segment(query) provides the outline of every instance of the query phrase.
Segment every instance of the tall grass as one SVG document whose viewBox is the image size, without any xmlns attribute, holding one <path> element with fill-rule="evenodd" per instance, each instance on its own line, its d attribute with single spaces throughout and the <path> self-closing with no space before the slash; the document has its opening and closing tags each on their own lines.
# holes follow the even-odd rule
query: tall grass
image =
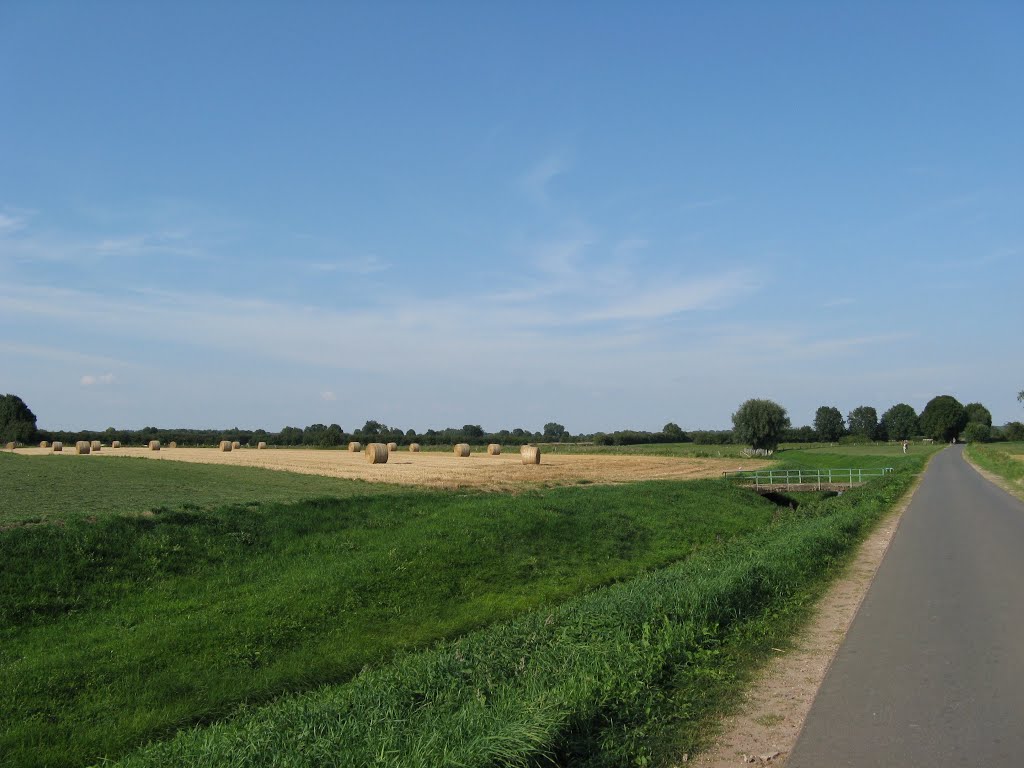
<svg viewBox="0 0 1024 768">
<path fill-rule="evenodd" d="M 1024 443 L 985 444 L 971 443 L 965 449 L 970 459 L 980 467 L 1003 478 L 1016 495 L 1024 497 L 1024 461 L 1013 457 L 1024 452 Z"/>
<path fill-rule="evenodd" d="M 170 735 L 178 727 L 226 716 L 242 703 L 260 703 L 280 694 L 348 680 L 363 667 L 484 626 L 687 557 L 700 549 L 767 526 L 777 509 L 761 498 L 719 482 L 695 481 L 561 489 L 512 496 L 421 491 L 303 502 L 161 512 L 154 516 L 69 518 L 61 525 L 20 526 L 0 531 L 0 746 L 4 766 L 70 766 L 121 754 L 147 739 Z"/>
<path fill-rule="evenodd" d="M 362 673 L 349 683 L 283 698 L 267 706 L 245 709 L 231 720 L 183 732 L 171 740 L 149 746 L 119 763 L 124 768 L 171 765 L 406 766 L 528 766 L 546 763 L 598 766 L 649 765 L 691 745 L 686 726 L 706 715 L 716 702 L 706 691 L 717 689 L 729 643 L 742 634 L 768 633 L 774 616 L 801 602 L 821 584 L 886 509 L 908 489 L 914 474 L 904 470 L 837 498 L 801 507 L 801 514 L 670 567 L 574 599 L 557 607 L 543 608 Z"/>
</svg>

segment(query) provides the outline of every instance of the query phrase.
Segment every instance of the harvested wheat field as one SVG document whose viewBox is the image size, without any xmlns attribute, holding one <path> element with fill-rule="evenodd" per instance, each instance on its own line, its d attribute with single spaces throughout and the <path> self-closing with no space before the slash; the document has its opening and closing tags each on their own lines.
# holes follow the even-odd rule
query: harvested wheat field
<svg viewBox="0 0 1024 768">
<path fill-rule="evenodd" d="M 717 477 L 727 470 L 760 468 L 769 465 L 769 461 L 731 458 L 691 458 L 597 455 L 543 455 L 539 465 L 524 465 L 519 454 L 488 455 L 481 450 L 463 459 L 447 452 L 398 452 L 389 454 L 387 463 L 369 464 L 363 454 L 340 450 L 286 449 L 223 452 L 215 448 L 180 448 L 173 451 L 151 451 L 146 448 L 123 448 L 115 454 L 105 452 L 88 457 L 67 456 L 66 460 L 97 461 L 116 460 L 120 457 L 137 457 L 160 461 L 175 461 L 260 467 L 275 470 L 388 483 L 457 489 L 511 490 L 522 487 L 572 485 L 580 483 L 611 484 L 645 480 L 690 479 Z M 26 454 L 53 455 L 49 451 L 34 448 L 21 451 Z"/>
</svg>

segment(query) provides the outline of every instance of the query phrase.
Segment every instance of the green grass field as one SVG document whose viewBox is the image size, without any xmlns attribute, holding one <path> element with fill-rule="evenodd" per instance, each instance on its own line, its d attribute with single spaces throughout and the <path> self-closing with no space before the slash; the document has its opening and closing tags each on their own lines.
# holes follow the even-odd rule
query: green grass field
<svg viewBox="0 0 1024 768">
<path fill-rule="evenodd" d="M 122 754 L 145 739 L 167 736 L 180 726 L 225 716 L 237 706 L 348 679 L 365 665 L 378 665 L 398 653 L 471 630 L 691 556 L 693 552 L 767 526 L 778 509 L 763 499 L 715 481 L 559 489 L 515 495 L 404 491 L 288 504 L 272 503 L 135 516 L 68 517 L 62 525 L 13 526 L 0 533 L 0 751 L 9 766 L 71 766 Z M 138 472 L 147 483 L 161 462 L 107 461 L 120 472 Z M 72 463 L 41 461 L 49 468 Z"/>
<path fill-rule="evenodd" d="M 1007 489 L 1024 500 L 1024 461 L 1019 457 L 1024 456 L 1024 442 L 1010 443 L 970 444 L 965 449 L 969 458 L 980 467 L 1001 477 L 1005 481 Z"/>
<path fill-rule="evenodd" d="M 739 574 L 759 547 L 786 547 L 773 534 L 829 514 L 837 502 L 807 493 L 795 511 L 719 481 L 661 482 L 551 489 L 517 494 L 431 491 L 248 468 L 127 459 L 96 462 L 0 454 L 0 707 L 0 753 L 11 766 L 73 766 L 125 755 L 149 739 L 166 740 L 182 727 L 233 719 L 240 712 L 275 712 L 273 702 L 324 687 L 342 696 L 359 670 L 378 670 L 401 690 L 431 644 L 488 633 L 495 622 L 531 622 L 614 582 L 630 584 L 694 559 L 717 571 L 727 554 Z M 734 692 L 750 659 L 782 642 L 818 582 L 813 579 L 773 602 L 745 602 L 698 590 L 692 599 L 719 606 L 737 621 L 703 618 L 697 637 L 678 641 L 705 660 L 657 696 L 699 719 Z M 908 471 L 880 483 L 889 495 L 846 494 L 839 508 L 857 530 L 905 486 L 931 450 L 904 457 L 885 445 L 783 451 L 806 466 L 898 466 Z M 586 618 L 590 639 L 555 638 L 561 666 L 585 649 L 616 648 L 637 628 L 618 624 L 631 609 L 616 596 L 609 625 Z M 587 718 L 568 728 L 584 741 L 567 743 L 562 723 L 550 750 L 576 756 L 563 762 L 587 764 L 581 756 L 631 750 L 616 730 L 615 750 L 587 741 L 594 725 Z M 641 687 L 613 695 L 630 707 L 651 692 L 640 669 L 622 669 Z M 501 645 L 499 666 L 486 673 L 504 679 L 521 648 Z M 582 686 L 570 703 L 585 710 L 605 694 Z M 668 599 L 639 586 L 637 608 Z M 176 764 L 196 764 L 204 759 L 188 751 L 167 759 Z M 833 563 L 828 558 L 805 565 L 818 579 Z M 618 648 L 642 667 L 651 651 Z M 658 633 L 656 613 L 637 621 Z M 856 498 L 872 499 L 855 513 L 847 507 Z M 603 672 L 581 669 L 580 674 L 598 679 Z M 274 730 L 289 729 L 269 713 Z M 434 753 L 423 765 L 446 763 Z M 644 716 L 632 726 L 646 733 Z"/>
<path fill-rule="evenodd" d="M 825 583 L 879 517 L 889 510 L 913 482 L 914 472 L 899 471 L 860 489 L 810 505 L 802 512 L 675 565 L 489 627 L 364 672 L 350 682 L 283 698 L 206 727 L 193 728 L 138 752 L 118 764 L 123 768 L 154 768 L 167 765 L 385 766 L 400 768 L 567 765 L 589 768 L 634 765 L 678 765 L 682 754 L 700 749 L 707 719 L 735 699 L 753 664 L 785 641 Z"/>
<path fill-rule="evenodd" d="M 805 468 L 852 468 L 875 469 L 887 467 L 921 467 L 926 460 L 946 445 L 913 444 L 904 456 L 900 444 L 879 443 L 874 444 L 839 445 L 809 448 L 791 448 L 779 455 L 780 467 Z"/>
<path fill-rule="evenodd" d="M 254 468 L 118 457 L 95 461 L 56 456 L 22 456 L 0 451 L 0 524 L 113 513 L 139 513 L 157 509 L 179 508 L 183 505 L 207 507 L 231 503 L 291 501 L 320 496 L 346 497 L 382 492 L 397 493 L 396 486 Z"/>
</svg>

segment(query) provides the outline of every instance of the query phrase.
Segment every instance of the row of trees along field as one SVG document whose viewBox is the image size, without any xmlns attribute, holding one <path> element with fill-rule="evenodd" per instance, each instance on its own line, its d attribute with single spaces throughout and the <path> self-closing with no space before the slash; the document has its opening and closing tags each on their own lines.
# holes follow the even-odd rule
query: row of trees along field
<svg viewBox="0 0 1024 768">
<path fill-rule="evenodd" d="M 1024 424 L 1015 421 L 1001 427 L 993 427 L 991 413 L 981 403 L 960 404 L 952 395 L 942 395 L 932 399 L 920 414 L 904 402 L 892 406 L 879 417 L 874 406 L 857 406 L 844 417 L 838 407 L 823 405 L 816 410 L 813 426 L 792 427 L 785 408 L 769 400 L 747 400 L 733 415 L 733 430 L 685 430 L 671 421 L 659 431 L 625 430 L 574 435 L 558 422 L 548 422 L 540 432 L 519 428 L 487 432 L 478 424 L 427 430 L 421 433 L 369 420 L 362 427 L 347 433 L 340 424 L 313 424 L 304 428 L 288 426 L 277 432 L 260 429 L 176 429 L 148 427 L 136 431 L 111 427 L 101 431 L 38 430 L 35 415 L 19 396 L 8 394 L 0 396 L 0 444 L 11 442 L 28 445 L 44 440 L 71 443 L 81 440 L 119 441 L 124 445 L 146 445 L 149 441 L 176 442 L 182 446 L 213 446 L 224 440 L 254 445 L 259 442 L 283 446 L 339 447 L 353 440 L 361 442 L 396 442 L 402 445 L 415 442 L 425 445 L 449 445 L 463 442 L 479 445 L 495 442 L 511 445 L 569 442 L 603 445 L 629 445 L 690 442 L 706 445 L 742 444 L 772 450 L 781 443 L 837 442 L 861 442 L 911 439 L 923 437 L 947 441 L 957 437 L 974 442 L 997 440 L 1024 440 Z M 1017 398 L 1024 403 L 1024 391 Z"/>
</svg>

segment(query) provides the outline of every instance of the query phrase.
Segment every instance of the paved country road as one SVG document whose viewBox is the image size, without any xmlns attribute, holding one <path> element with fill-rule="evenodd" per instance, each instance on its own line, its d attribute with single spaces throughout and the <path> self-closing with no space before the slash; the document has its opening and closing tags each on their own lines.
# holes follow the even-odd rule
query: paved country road
<svg viewBox="0 0 1024 768">
<path fill-rule="evenodd" d="M 1024 504 L 981 477 L 963 458 L 962 447 L 951 447 L 936 455 L 906 512 L 870 589 L 816 697 L 796 745 L 787 762 L 788 768 L 962 766 L 1010 766 L 1024 762 Z"/>
</svg>

